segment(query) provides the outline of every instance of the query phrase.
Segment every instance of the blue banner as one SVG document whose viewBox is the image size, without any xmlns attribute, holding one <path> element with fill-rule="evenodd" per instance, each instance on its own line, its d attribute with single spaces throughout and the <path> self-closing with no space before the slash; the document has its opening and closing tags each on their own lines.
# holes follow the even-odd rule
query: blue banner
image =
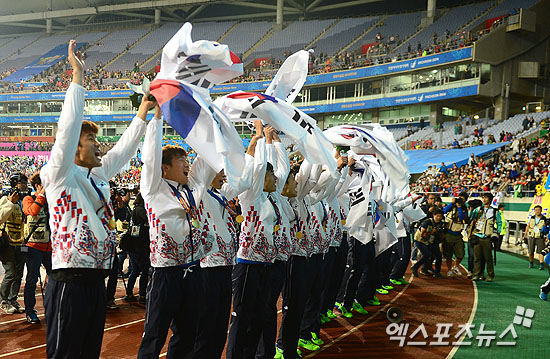
<svg viewBox="0 0 550 359">
<path fill-rule="evenodd" d="M 305 85 L 332 83 L 346 80 L 361 79 L 374 76 L 393 73 L 403 72 L 471 58 L 472 56 L 472 47 L 461 49 L 414 59 L 373 66 L 351 70 L 308 76 Z M 216 86 L 212 89 L 212 93 L 218 94 L 234 92 L 239 90 L 246 91 L 262 91 L 268 88 L 271 81 L 239 83 L 229 83 Z M 65 92 L 50 92 L 48 93 L 10 94 L 4 94 L 0 95 L 0 102 L 19 101 L 56 100 L 64 99 Z M 86 98 L 102 99 L 113 98 L 125 98 L 131 95 L 133 91 L 127 90 L 101 90 L 97 91 L 86 91 Z"/>
<path fill-rule="evenodd" d="M 460 49 L 413 59 L 394 62 L 378 65 L 343 71 L 308 76 L 304 86 L 310 85 L 329 83 L 358 79 L 389 74 L 409 71 L 473 58 L 472 57 L 472 47 L 469 47 Z M 271 81 L 262 81 L 260 82 L 225 84 L 216 86 L 212 89 L 212 93 L 226 93 L 240 90 L 245 91 L 258 91 L 267 89 Z"/>
<path fill-rule="evenodd" d="M 0 95 L 0 102 L 19 101 L 29 101 L 52 100 L 64 100 L 65 96 L 65 92 L 45 92 L 43 93 L 24 93 L 6 94 Z M 85 96 L 86 98 L 95 99 L 106 99 L 123 98 L 127 98 L 134 92 L 128 89 L 129 90 L 108 90 L 86 91 Z"/>
<path fill-rule="evenodd" d="M 470 96 L 478 94 L 478 85 L 473 85 L 462 87 L 449 89 L 395 97 L 390 97 L 368 100 L 353 102 L 329 104 L 302 107 L 298 107 L 303 111 L 309 114 L 321 113 L 340 112 L 376 108 L 405 105 L 435 101 L 446 99 Z"/>
<path fill-rule="evenodd" d="M 67 44 L 63 44 L 57 46 L 48 52 L 24 67 L 18 70 L 14 73 L 4 79 L 3 81 L 14 83 L 29 80 L 34 76 L 51 67 L 67 57 Z M 84 43 L 77 43 L 77 50 L 84 45 Z"/>
<path fill-rule="evenodd" d="M 462 87 L 403 96 L 383 98 L 353 102 L 319 105 L 314 106 L 298 107 L 307 114 L 316 114 L 336 112 L 345 112 L 372 108 L 376 108 L 392 106 L 405 105 L 435 101 L 446 99 L 470 96 L 478 94 L 478 84 Z M 42 116 L 38 115 L 32 116 L 0 116 L 0 123 L 27 122 L 57 122 L 59 116 L 46 115 Z M 135 116 L 132 114 L 111 114 L 109 115 L 87 115 L 83 118 L 85 119 L 97 122 L 108 121 L 129 121 Z"/>
</svg>

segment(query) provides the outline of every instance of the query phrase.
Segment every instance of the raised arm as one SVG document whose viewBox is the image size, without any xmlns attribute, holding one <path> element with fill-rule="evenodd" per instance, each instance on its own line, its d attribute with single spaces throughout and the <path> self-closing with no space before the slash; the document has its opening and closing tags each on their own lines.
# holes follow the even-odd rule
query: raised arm
<svg viewBox="0 0 550 359">
<path fill-rule="evenodd" d="M 245 155 L 245 166 L 243 167 L 243 171 L 239 178 L 234 178 L 232 181 L 228 180 L 228 182 L 222 185 L 220 192 L 227 198 L 233 198 L 237 196 L 247 190 L 252 186 L 254 163 L 255 150 L 257 142 L 262 136 L 255 135 L 251 140 L 249 146 Z M 235 188 L 228 183 L 234 183 L 236 184 Z M 232 174 L 226 173 L 229 177 Z"/>
<path fill-rule="evenodd" d="M 216 173 L 201 156 L 197 156 L 193 162 L 190 169 L 188 179 L 189 177 L 189 183 L 196 191 L 194 195 L 196 203 L 199 203 L 202 199 L 203 195 L 210 186 L 211 182 L 215 179 Z"/>
<path fill-rule="evenodd" d="M 117 143 L 102 159 L 102 164 L 107 178 L 111 178 L 120 171 L 123 166 L 127 164 L 136 153 L 138 145 L 146 130 L 146 122 L 147 112 L 156 105 L 156 101 L 149 101 L 145 95 L 139 108 L 138 113 L 129 126 L 125 131 Z M 155 118 L 161 118 L 161 113 L 157 105 L 157 109 L 155 112 Z"/>
<path fill-rule="evenodd" d="M 274 138 L 274 156 L 273 160 L 276 162 L 276 166 L 273 166 L 276 168 L 275 175 L 277 179 L 276 188 L 278 193 L 281 193 L 283 188 L 285 184 L 290 171 L 290 162 L 288 158 L 288 154 L 284 146 L 280 141 L 277 135 L 275 133 Z"/>
<path fill-rule="evenodd" d="M 55 142 L 52 148 L 50 159 L 48 162 L 48 181 L 53 182 L 66 178 L 69 170 L 74 163 L 79 141 L 84 109 L 84 98 L 85 90 L 83 87 L 83 80 L 84 64 L 75 53 L 76 45 L 76 41 L 70 40 L 68 48 L 68 59 L 72 67 L 72 82 L 67 90 L 58 123 L 58 129 L 55 138 Z"/>
<path fill-rule="evenodd" d="M 159 118 L 154 118 L 148 124 L 142 153 L 142 157 L 143 164 L 140 185 L 141 192 L 144 197 L 149 194 L 157 191 L 162 181 L 162 170 L 161 166 L 162 160 L 162 132 L 163 120 Z"/>
</svg>

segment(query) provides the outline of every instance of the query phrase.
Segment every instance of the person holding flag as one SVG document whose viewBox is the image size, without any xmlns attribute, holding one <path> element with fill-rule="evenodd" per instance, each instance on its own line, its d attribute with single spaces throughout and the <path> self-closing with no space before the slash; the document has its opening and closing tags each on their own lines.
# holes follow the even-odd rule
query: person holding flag
<svg viewBox="0 0 550 359">
<path fill-rule="evenodd" d="M 197 340 L 198 311 L 194 309 L 197 301 L 202 301 L 203 287 L 200 260 L 219 251 L 219 242 L 215 233 L 209 228 L 226 226 L 217 215 L 214 220 L 205 209 L 203 199 L 216 174 L 223 169 L 233 188 L 239 188 L 238 179 L 242 174 L 246 163 L 240 138 L 234 127 L 227 118 L 214 104 L 210 96 L 210 88 L 242 74 L 242 62 L 224 45 L 205 40 L 193 41 L 191 37 L 192 24 L 186 23 L 170 40 L 163 49 L 160 71 L 154 81 L 143 91 L 145 99 L 151 95 L 157 100 L 166 120 L 203 160 L 195 161 L 190 171 L 185 150 L 177 146 L 162 146 L 162 120 L 157 119 L 149 124 L 142 156 L 144 163 L 141 184 L 141 190 L 149 216 L 151 244 L 151 262 L 153 273 L 147 297 L 147 311 L 143 338 L 138 354 L 139 358 L 157 357 L 164 344 L 169 327 L 174 331 L 168 346 L 167 358 L 179 358 L 191 355 Z"/>
<path fill-rule="evenodd" d="M 237 263 L 234 267 L 232 276 L 233 296 L 233 309 L 230 325 L 226 353 L 227 359 L 246 359 L 255 357 L 263 325 L 263 317 L 254 317 L 259 312 L 267 299 L 267 269 L 274 262 L 277 252 L 273 239 L 273 234 L 280 230 L 280 209 L 269 199 L 268 195 L 276 190 L 276 179 L 273 166 L 267 162 L 266 153 L 266 145 L 272 145 L 274 129 L 266 126 L 263 130 L 266 139 L 260 139 L 256 146 L 252 179 L 252 186 L 246 191 L 238 195 L 244 220 L 241 224 L 241 231 L 237 256 Z M 256 135 L 260 136 L 262 132 L 262 127 L 258 125 Z"/>
<path fill-rule="evenodd" d="M 202 289 L 204 293 L 202 304 L 200 308 L 197 335 L 193 353 L 196 358 L 220 358 L 226 342 L 232 295 L 231 278 L 233 266 L 236 262 L 236 255 L 238 247 L 238 227 L 244 219 L 230 201 L 241 193 L 250 188 L 252 180 L 255 148 L 260 136 L 254 136 L 251 140 L 245 156 L 245 166 L 242 175 L 236 179 L 227 181 L 223 170 L 217 173 L 202 200 L 201 205 L 213 224 L 205 230 L 215 237 L 218 244 L 218 251 L 201 259 L 200 263 L 202 274 Z M 205 166 L 207 171 L 206 176 L 211 177 L 214 171 Z M 194 161 L 204 161 L 200 155 Z M 229 184 L 238 183 L 238 187 L 234 188 Z"/>
<path fill-rule="evenodd" d="M 46 334 L 46 350 L 48 358 L 75 358 L 80 357 L 99 358 L 105 324 L 105 278 L 112 266 L 115 252 L 117 234 L 113 208 L 110 202 L 109 180 L 135 155 L 139 143 L 145 131 L 147 112 L 155 106 L 155 102 L 144 99 L 130 125 L 113 148 L 102 157 L 100 151 L 100 144 L 96 139 L 98 128 L 95 123 L 83 120 L 85 91 L 84 86 L 84 64 L 79 55 L 75 54 L 76 42 L 71 40 L 68 47 L 68 59 L 72 69 L 72 82 L 66 94 L 50 159 L 40 172 L 40 178 L 45 190 L 50 216 L 52 255 L 52 269 L 45 292 Z"/>
</svg>

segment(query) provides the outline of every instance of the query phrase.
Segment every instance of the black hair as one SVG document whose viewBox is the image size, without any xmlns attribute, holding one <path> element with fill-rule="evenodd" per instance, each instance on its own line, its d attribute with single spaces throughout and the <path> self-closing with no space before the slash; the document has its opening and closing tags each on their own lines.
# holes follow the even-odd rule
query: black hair
<svg viewBox="0 0 550 359">
<path fill-rule="evenodd" d="M 18 172 L 19 173 L 15 173 L 10 176 L 10 186 L 12 187 L 16 187 L 18 183 L 27 182 L 28 180 L 27 176 L 25 174 Z"/>
</svg>

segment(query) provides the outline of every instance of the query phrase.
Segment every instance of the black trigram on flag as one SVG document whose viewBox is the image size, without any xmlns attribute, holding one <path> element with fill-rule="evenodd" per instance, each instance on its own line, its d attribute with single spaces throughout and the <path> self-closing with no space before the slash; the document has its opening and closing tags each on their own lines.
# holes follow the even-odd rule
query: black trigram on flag
<svg viewBox="0 0 550 359">
<path fill-rule="evenodd" d="M 203 65 L 200 59 L 200 55 L 194 55 L 186 58 L 177 71 L 176 80 L 184 80 L 190 84 L 205 88 L 209 88 L 213 86 L 213 84 L 205 78 L 203 76 L 212 69 L 207 65 Z M 178 56 L 185 55 L 182 51 Z"/>
</svg>

